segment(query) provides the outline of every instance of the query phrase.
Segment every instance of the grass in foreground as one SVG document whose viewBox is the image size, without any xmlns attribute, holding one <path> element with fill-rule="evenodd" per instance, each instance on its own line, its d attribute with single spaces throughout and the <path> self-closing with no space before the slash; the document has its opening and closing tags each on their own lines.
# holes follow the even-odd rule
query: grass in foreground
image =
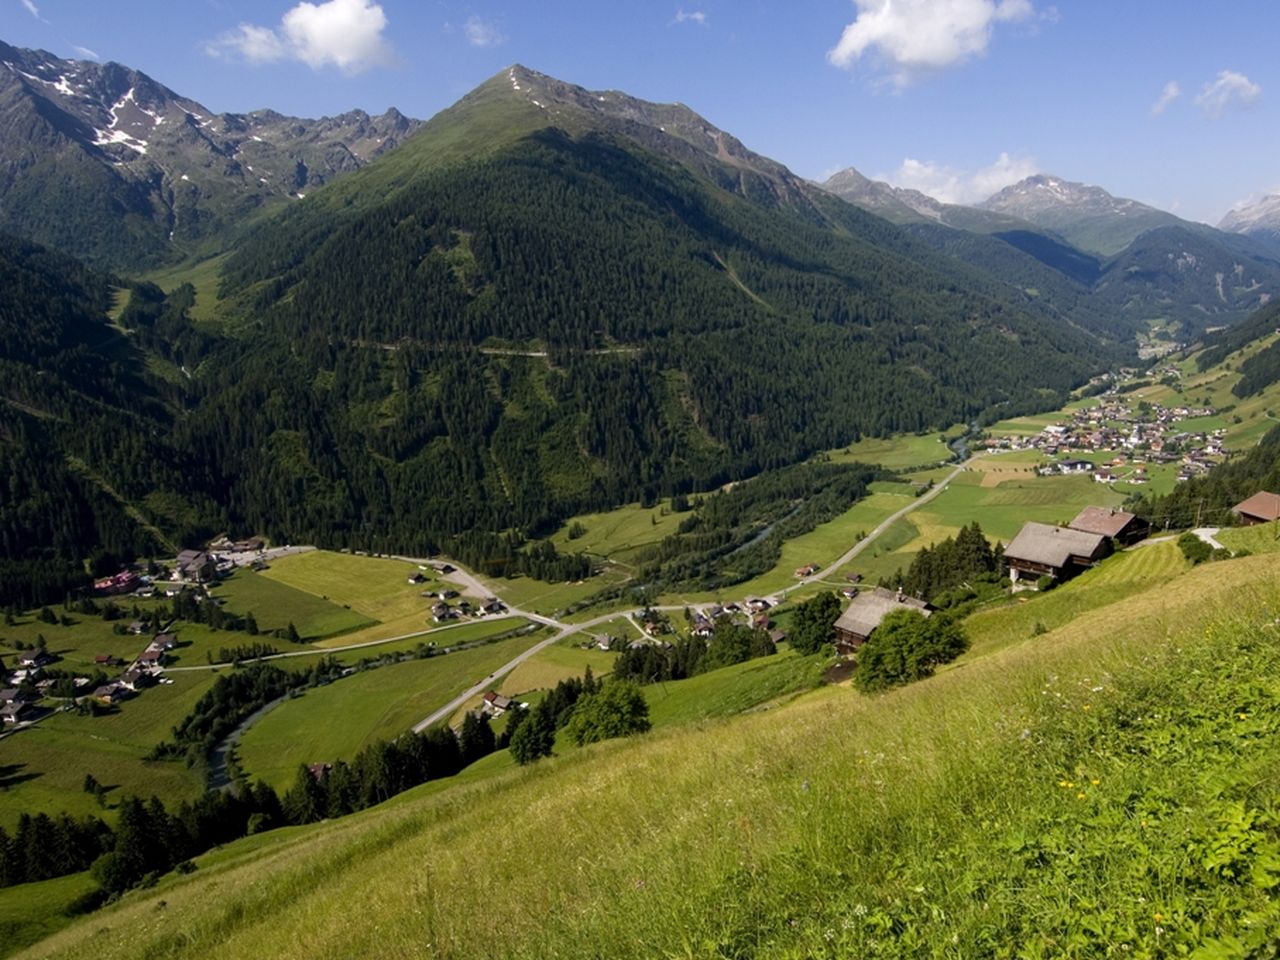
<svg viewBox="0 0 1280 960">
<path fill-rule="evenodd" d="M 309 832 L 134 896 L 39 945 L 40 955 L 102 959 L 140 955 L 326 957 L 835 957 L 1184 955 L 1203 945 L 1211 956 L 1261 956 L 1280 936 L 1280 817 L 1280 692 L 1267 679 L 1280 671 L 1280 643 L 1273 623 L 1280 600 L 1280 582 L 1268 557 L 1215 564 L 1236 586 L 1229 610 L 1182 610 L 1172 638 L 1165 622 L 1128 620 L 1118 604 L 1109 631 L 1057 631 L 884 696 L 864 697 L 832 687 L 777 710 L 604 744 L 478 782 L 416 791 L 388 806 Z M 1162 588 L 1170 598 L 1195 588 L 1183 578 Z"/>
</svg>

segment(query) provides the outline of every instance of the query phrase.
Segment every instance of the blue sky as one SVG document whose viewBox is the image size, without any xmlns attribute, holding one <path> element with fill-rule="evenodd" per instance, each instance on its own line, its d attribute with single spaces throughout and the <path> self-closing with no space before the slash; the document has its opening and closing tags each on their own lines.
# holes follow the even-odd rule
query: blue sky
<svg viewBox="0 0 1280 960">
<path fill-rule="evenodd" d="M 652 0 L 606 4 L 577 0 L 310 0 L 0 0 L 0 38 L 17 45 L 126 63 L 219 112 L 265 107 L 307 116 L 395 106 L 410 115 L 426 118 L 514 61 L 591 88 L 616 88 L 650 100 L 684 102 L 752 147 L 815 179 L 846 166 L 951 200 L 970 201 L 1032 172 L 1050 172 L 1212 223 L 1236 202 L 1280 189 L 1280 59 L 1275 52 L 1280 6 L 1272 0 L 1119 0 L 849 0 Z"/>
</svg>

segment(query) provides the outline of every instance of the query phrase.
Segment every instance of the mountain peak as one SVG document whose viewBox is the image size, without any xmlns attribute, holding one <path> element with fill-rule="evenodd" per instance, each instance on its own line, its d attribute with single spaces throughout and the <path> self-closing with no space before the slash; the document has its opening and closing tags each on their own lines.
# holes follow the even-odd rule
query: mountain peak
<svg viewBox="0 0 1280 960">
<path fill-rule="evenodd" d="M 1018 217 L 1043 228 L 1055 231 L 1083 249 L 1106 255 L 1117 253 L 1145 231 L 1163 226 L 1188 225 L 1174 215 L 1131 199 L 1117 197 L 1100 187 L 1072 181 L 1052 174 L 1040 173 L 1026 178 L 1003 189 L 977 206 L 982 209 Z"/>
<path fill-rule="evenodd" d="M 1275 248 L 1280 249 L 1280 193 L 1273 193 L 1253 202 L 1240 205 L 1227 213 L 1218 225 L 1218 229 L 1233 233 L 1244 234 L 1269 243 Z"/>
<path fill-rule="evenodd" d="M 0 127 L 13 134 L 0 143 L 0 169 L 38 169 L 50 176 L 49 186 L 68 196 L 61 217 L 51 217 L 39 202 L 14 200 L 0 184 L 0 227 L 108 266 L 162 262 L 269 203 L 286 202 L 396 146 L 419 125 L 394 111 L 376 119 L 359 110 L 319 120 L 293 118 L 265 109 L 242 115 L 216 113 L 127 65 L 60 58 L 46 51 L 22 49 L 0 42 Z M 92 245 L 89 228 L 106 208 L 130 213 L 137 235 L 119 240 L 129 254 L 103 256 L 104 244 Z M 38 189 L 23 196 L 39 197 Z"/>
</svg>

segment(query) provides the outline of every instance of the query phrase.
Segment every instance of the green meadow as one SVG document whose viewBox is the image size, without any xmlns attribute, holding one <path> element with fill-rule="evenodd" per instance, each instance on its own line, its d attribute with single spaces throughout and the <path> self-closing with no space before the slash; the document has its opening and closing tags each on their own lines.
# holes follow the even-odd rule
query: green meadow
<svg viewBox="0 0 1280 960">
<path fill-rule="evenodd" d="M 311 689 L 275 708 L 246 732 L 237 749 L 242 767 L 250 777 L 264 780 L 279 789 L 289 786 L 300 764 L 351 758 L 363 747 L 377 740 L 391 739 L 403 733 L 462 690 L 475 683 L 545 636 L 535 632 L 466 650 L 367 670 L 322 687 Z"/>
<path fill-rule="evenodd" d="M 576 634 L 538 652 L 501 679 L 498 692 L 508 696 L 515 696 L 537 690 L 553 688 L 562 680 L 583 676 L 588 667 L 597 678 L 609 675 L 617 656 L 616 652 L 582 648 L 585 634 Z"/>
<path fill-rule="evenodd" d="M 0 740 L 0 761 L 4 769 L 4 789 L 0 790 L 0 825 L 10 829 L 21 812 L 62 812 L 111 816 L 111 810 L 121 795 L 160 796 L 168 802 L 195 798 L 204 790 L 203 772 L 190 770 L 181 762 L 151 762 L 142 759 L 186 714 L 217 677 L 213 671 L 174 674 L 174 684 L 153 687 L 134 700 L 126 701 L 113 712 L 96 718 L 61 712 L 32 727 Z M 81 787 L 87 773 L 109 788 L 107 798 L 108 810 L 104 812 Z"/>
<path fill-rule="evenodd" d="M 857 573 L 876 581 L 910 565 L 911 560 L 923 548 L 952 536 L 967 524 L 977 521 L 987 536 L 1008 544 L 1026 521 L 1067 524 L 1085 505 L 1118 506 L 1123 498 L 1119 493 L 1086 477 L 1039 477 L 1025 457 L 1008 460 L 1000 454 L 986 457 L 949 483 L 940 495 L 893 524 L 880 539 L 840 571 L 841 575 Z"/>
<path fill-rule="evenodd" d="M 353 631 L 374 624 L 375 619 L 247 568 L 241 568 L 231 577 L 219 583 L 213 591 L 213 595 L 225 600 L 225 610 L 238 614 L 253 613 L 259 629 L 265 632 L 285 628 L 292 622 L 303 639 L 312 640 Z"/>
</svg>

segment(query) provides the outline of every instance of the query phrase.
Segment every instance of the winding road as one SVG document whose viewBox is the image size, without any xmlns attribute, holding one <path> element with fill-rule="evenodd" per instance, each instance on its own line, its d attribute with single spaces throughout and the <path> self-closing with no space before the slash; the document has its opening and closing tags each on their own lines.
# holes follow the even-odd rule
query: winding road
<svg viewBox="0 0 1280 960">
<path fill-rule="evenodd" d="M 494 683 L 543 650 L 575 633 L 584 632 L 621 617 L 633 620 L 639 609 L 615 610 L 583 622 L 569 623 L 515 607 L 507 607 L 507 613 L 486 618 L 492 620 L 522 619 L 552 628 L 553 632 L 509 661 L 414 725 L 413 732 L 420 732 L 452 716 L 464 705 L 493 687 Z M 778 603 L 795 589 L 824 581 L 859 555 L 897 521 L 940 495 L 951 481 L 967 469 L 976 457 L 967 459 L 931 489 L 885 519 L 831 564 L 769 598 Z M 254 662 L 260 662 L 360 650 L 427 636 L 435 639 L 453 629 L 468 625 L 469 621 L 387 638 L 320 649 L 309 647 L 296 651 L 265 656 Z M 454 565 L 454 569 L 442 578 L 458 585 L 464 593 L 482 599 L 493 595 L 488 586 L 472 574 Z M 167 672 L 214 670 L 226 667 L 227 663 L 169 667 Z M 396 555 L 395 559 L 421 565 L 428 564 L 424 559 Z M 666 613 L 684 609 L 684 605 L 668 605 L 653 608 Z"/>
<path fill-rule="evenodd" d="M 542 650 L 577 632 L 583 632 L 620 617 L 633 618 L 637 610 L 613 611 L 585 622 L 570 624 L 515 608 L 509 608 L 509 615 L 519 616 L 556 628 L 556 632 L 528 649 L 429 715 L 413 727 L 414 732 L 421 732 L 434 724 L 447 719 L 468 702 L 492 688 L 495 681 L 505 676 Z M 816 573 L 797 582 L 796 586 L 810 585 L 826 579 L 861 553 L 899 519 L 931 501 L 946 489 L 947 485 L 969 467 L 975 458 L 971 458 L 958 466 L 932 488 L 884 520 L 834 562 Z M 653 608 L 665 612 L 683 610 L 684 606 L 672 605 Z M 471 575 L 462 573 L 464 579 L 483 591 L 483 586 Z M 797 587 L 789 587 L 779 593 L 781 598 Z"/>
</svg>

